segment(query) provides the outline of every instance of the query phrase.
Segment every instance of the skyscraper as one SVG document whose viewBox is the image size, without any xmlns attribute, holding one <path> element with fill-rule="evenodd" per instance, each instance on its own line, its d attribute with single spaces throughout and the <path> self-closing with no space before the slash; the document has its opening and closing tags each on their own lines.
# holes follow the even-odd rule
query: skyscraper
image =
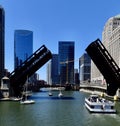
<svg viewBox="0 0 120 126">
<path fill-rule="evenodd" d="M 1 5 L 0 8 L 0 81 L 1 79 L 4 75 L 4 42 L 5 28 L 5 13 L 3 8 L 2 7 Z"/>
<path fill-rule="evenodd" d="M 59 41 L 59 66 L 60 82 L 62 84 L 67 84 L 65 83 L 72 84 L 74 83 L 74 42 L 72 41 Z"/>
<path fill-rule="evenodd" d="M 47 67 L 47 72 L 46 70 L 47 76 L 47 84 L 51 85 L 52 84 L 51 77 L 51 62 L 52 61 L 48 62 Z"/>
<path fill-rule="evenodd" d="M 14 35 L 14 68 L 15 68 L 22 64 L 22 62 L 24 62 L 33 52 L 33 32 L 28 30 L 15 30 Z"/>
<path fill-rule="evenodd" d="M 59 84 L 59 78 L 58 65 L 58 54 L 52 54 L 52 58 L 50 62 L 48 63 L 47 68 L 47 83 L 50 84 L 54 84 L 52 85 L 56 84 Z"/>
<path fill-rule="evenodd" d="M 87 55 L 89 54 L 84 53 L 79 59 L 79 65 L 80 77 L 80 81 L 86 81 L 90 80 L 90 75 L 91 71 L 90 67 L 91 69 L 91 60 L 89 56 Z"/>
<path fill-rule="evenodd" d="M 51 74 L 52 80 L 52 84 L 58 84 L 59 82 L 59 78 L 58 65 L 58 54 L 53 54 L 52 57 L 51 63 L 52 67 L 51 71 L 52 73 Z"/>
<path fill-rule="evenodd" d="M 74 69 L 74 82 L 75 84 L 79 84 L 80 82 L 78 69 Z"/>
</svg>

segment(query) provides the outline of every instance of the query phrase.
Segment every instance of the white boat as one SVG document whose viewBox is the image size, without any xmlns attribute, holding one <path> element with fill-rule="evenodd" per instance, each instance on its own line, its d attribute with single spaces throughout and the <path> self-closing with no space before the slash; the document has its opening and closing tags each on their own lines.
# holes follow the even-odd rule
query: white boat
<svg viewBox="0 0 120 126">
<path fill-rule="evenodd" d="M 52 92 L 50 90 L 48 94 L 49 96 L 53 96 Z"/>
<path fill-rule="evenodd" d="M 63 95 L 61 91 L 61 89 L 58 95 L 58 97 L 63 97 Z"/>
<path fill-rule="evenodd" d="M 52 87 L 51 89 L 52 85 L 52 77 L 50 80 L 50 86 L 48 95 L 51 96 L 53 96 L 52 91 Z"/>
<path fill-rule="evenodd" d="M 21 99 L 20 104 L 34 104 L 36 102 L 33 100 L 22 100 Z"/>
<path fill-rule="evenodd" d="M 52 92 L 51 85 L 50 86 L 49 93 L 48 94 L 49 96 L 53 96 Z"/>
<path fill-rule="evenodd" d="M 25 98 L 22 97 L 20 101 L 20 104 L 34 104 L 36 102 L 33 100 L 28 100 L 27 97 L 28 97 L 27 92 L 28 78 L 27 81 L 25 85 L 25 92 L 23 93 L 24 97 Z"/>
<path fill-rule="evenodd" d="M 91 95 L 87 98 L 85 98 L 85 105 L 88 110 L 92 113 L 116 113 L 116 109 L 114 109 L 114 105 L 115 105 L 113 102 L 100 97 L 97 95 Z"/>
</svg>

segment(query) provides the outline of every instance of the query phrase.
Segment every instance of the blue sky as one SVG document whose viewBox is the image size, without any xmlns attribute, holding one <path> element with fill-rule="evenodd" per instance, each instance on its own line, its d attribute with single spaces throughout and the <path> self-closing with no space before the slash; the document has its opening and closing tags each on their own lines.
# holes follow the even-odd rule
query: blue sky
<svg viewBox="0 0 120 126">
<path fill-rule="evenodd" d="M 13 71 L 14 67 L 14 30 L 19 29 L 24 29 L 33 31 L 34 36 L 33 43 L 34 47 L 34 51 L 38 49 L 41 45 L 45 44 L 46 45 L 48 49 L 50 49 L 52 53 L 58 53 L 58 41 L 75 41 L 75 59 L 78 59 L 85 52 L 85 48 L 93 41 L 98 38 L 102 39 L 102 34 L 103 28 L 107 20 L 111 17 L 120 14 L 120 1 L 118 0 L 0 0 L 0 4 L 5 10 L 5 67 L 11 72 Z M 45 79 L 46 81 L 46 65 L 45 65 L 41 68 L 40 68 L 38 72 L 40 76 L 40 79 Z M 78 68 L 78 63 L 76 62 L 74 67 Z"/>
</svg>

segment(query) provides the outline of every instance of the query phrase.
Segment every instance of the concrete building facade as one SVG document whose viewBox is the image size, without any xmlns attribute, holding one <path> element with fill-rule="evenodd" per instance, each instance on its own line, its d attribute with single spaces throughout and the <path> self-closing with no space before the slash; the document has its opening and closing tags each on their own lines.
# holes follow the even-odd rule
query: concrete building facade
<svg viewBox="0 0 120 126">
<path fill-rule="evenodd" d="M 118 15 L 113 17 L 112 17 L 108 19 L 108 20 L 105 24 L 102 34 L 102 41 L 104 45 L 117 64 L 120 68 L 120 15 Z M 105 82 L 104 78 L 97 68 L 96 67 L 92 61 L 91 66 L 91 81 L 98 83 L 104 84 Z"/>
</svg>

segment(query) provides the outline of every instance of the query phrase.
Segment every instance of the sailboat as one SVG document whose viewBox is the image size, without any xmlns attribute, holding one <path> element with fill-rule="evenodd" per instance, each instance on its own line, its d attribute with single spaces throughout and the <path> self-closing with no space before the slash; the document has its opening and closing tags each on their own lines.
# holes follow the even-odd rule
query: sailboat
<svg viewBox="0 0 120 126">
<path fill-rule="evenodd" d="M 58 96 L 59 98 L 63 97 L 63 94 L 61 90 L 61 77 L 60 80 L 60 86 L 59 90 L 60 88 Z"/>
<path fill-rule="evenodd" d="M 51 88 L 51 84 L 50 87 L 50 89 L 48 94 L 49 96 L 53 96 Z"/>
<path fill-rule="evenodd" d="M 58 97 L 63 97 L 63 95 L 61 91 L 61 89 L 58 95 Z"/>
<path fill-rule="evenodd" d="M 53 96 L 52 92 L 50 91 L 52 90 L 50 90 L 48 95 L 51 96 Z"/>
<path fill-rule="evenodd" d="M 53 96 L 51 88 L 52 83 L 52 79 L 50 82 L 50 89 L 48 94 L 49 96 Z"/>
<path fill-rule="evenodd" d="M 58 97 L 62 98 L 60 97 L 63 97 L 63 94 L 61 90 L 61 86 L 60 85 L 60 90 L 58 96 Z"/>
<path fill-rule="evenodd" d="M 36 102 L 33 100 L 29 100 L 27 99 L 27 95 L 26 91 L 27 93 L 28 80 L 28 78 L 25 85 L 25 93 L 22 95 L 26 95 L 25 96 L 24 100 L 22 96 L 22 99 L 21 97 L 20 104 L 34 104 Z"/>
</svg>

